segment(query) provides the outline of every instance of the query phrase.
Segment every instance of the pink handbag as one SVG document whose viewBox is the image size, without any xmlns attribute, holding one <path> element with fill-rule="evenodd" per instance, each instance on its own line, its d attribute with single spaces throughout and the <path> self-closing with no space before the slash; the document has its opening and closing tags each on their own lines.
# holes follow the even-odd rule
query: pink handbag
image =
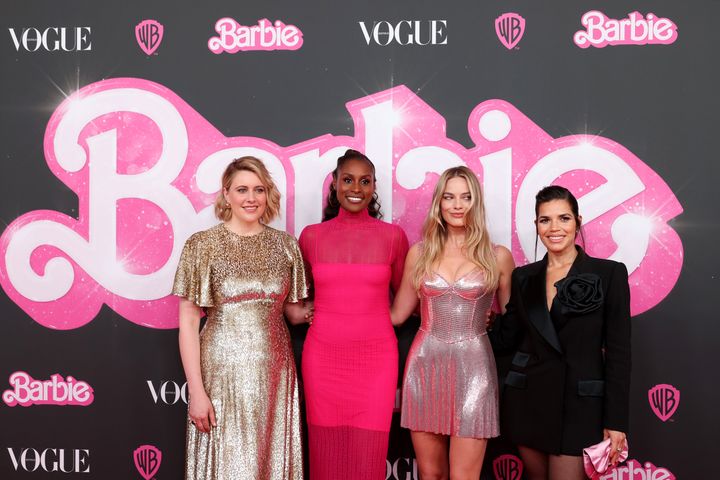
<svg viewBox="0 0 720 480">
<path fill-rule="evenodd" d="M 606 473 L 610 465 L 611 448 L 611 440 L 608 438 L 599 443 L 583 449 L 583 461 L 585 471 L 589 478 L 594 480 L 599 479 L 602 474 Z M 629 450 L 627 440 L 626 440 L 619 454 L 619 464 L 628 458 Z"/>
</svg>

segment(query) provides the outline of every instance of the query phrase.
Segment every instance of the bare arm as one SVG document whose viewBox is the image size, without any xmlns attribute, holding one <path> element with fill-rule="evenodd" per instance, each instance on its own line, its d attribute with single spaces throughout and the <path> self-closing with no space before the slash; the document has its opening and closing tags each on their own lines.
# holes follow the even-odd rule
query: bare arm
<svg viewBox="0 0 720 480">
<path fill-rule="evenodd" d="M 506 307 L 510 297 L 511 285 L 511 276 L 515 266 L 514 260 L 510 251 L 506 247 L 500 246 L 496 246 L 497 264 L 499 275 L 499 279 L 496 293 L 500 312 L 504 314 L 506 311 Z"/>
<path fill-rule="evenodd" d="M 181 358 L 187 381 L 190 398 L 189 403 L 189 415 L 194 424 L 200 431 L 208 433 L 211 425 L 216 426 L 214 409 L 204 388 L 200 364 L 200 353 L 199 326 L 203 311 L 193 303 L 185 298 L 181 298 L 179 308 L 179 345 Z"/>
<path fill-rule="evenodd" d="M 413 275 L 415 266 L 420 255 L 420 248 L 419 244 L 415 244 L 408 252 L 405 261 L 404 269 L 401 284 L 395 295 L 391 309 L 391 318 L 393 326 L 401 325 L 413 312 L 417 306 L 418 302 L 418 294 L 413 284 Z"/>
</svg>

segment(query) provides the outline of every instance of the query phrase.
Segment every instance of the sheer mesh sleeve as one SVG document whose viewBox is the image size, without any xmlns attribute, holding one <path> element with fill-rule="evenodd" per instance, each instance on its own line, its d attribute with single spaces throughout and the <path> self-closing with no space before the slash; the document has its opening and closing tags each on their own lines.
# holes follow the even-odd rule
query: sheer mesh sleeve
<svg viewBox="0 0 720 480">
<path fill-rule="evenodd" d="M 393 244 L 393 251 L 391 267 L 391 287 L 394 293 L 398 291 L 401 282 L 404 268 L 405 259 L 408 253 L 409 245 L 407 237 L 404 231 L 399 227 L 395 227 L 395 236 Z"/>
<path fill-rule="evenodd" d="M 209 246 L 204 244 L 201 232 L 193 235 L 187 240 L 183 249 L 176 273 L 172 290 L 172 294 L 184 297 L 200 307 L 210 307 L 214 306 L 210 276 L 211 271 Z"/>
</svg>

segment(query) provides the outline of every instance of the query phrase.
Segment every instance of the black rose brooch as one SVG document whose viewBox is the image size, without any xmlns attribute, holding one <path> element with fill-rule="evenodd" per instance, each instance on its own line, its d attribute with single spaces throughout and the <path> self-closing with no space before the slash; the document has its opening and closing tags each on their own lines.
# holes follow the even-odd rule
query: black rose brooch
<svg viewBox="0 0 720 480">
<path fill-rule="evenodd" d="M 590 273 L 583 273 L 569 276 L 555 283 L 557 291 L 557 298 L 561 305 L 563 313 L 583 314 L 591 312 L 597 309 L 602 305 L 604 298 L 601 279 L 598 275 Z"/>
</svg>

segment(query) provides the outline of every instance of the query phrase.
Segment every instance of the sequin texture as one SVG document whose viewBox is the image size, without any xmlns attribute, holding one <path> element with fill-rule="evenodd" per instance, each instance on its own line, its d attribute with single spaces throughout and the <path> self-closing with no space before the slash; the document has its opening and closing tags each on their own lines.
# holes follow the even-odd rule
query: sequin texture
<svg viewBox="0 0 720 480">
<path fill-rule="evenodd" d="M 408 356 L 403 387 L 401 425 L 412 430 L 475 438 L 491 438 L 499 435 L 498 389 L 496 367 L 491 346 L 486 333 L 487 313 L 492 304 L 494 291 L 486 289 L 483 272 L 476 269 L 451 284 L 437 274 L 423 281 L 420 288 L 421 306 L 421 327 L 413 342 Z"/>
<path fill-rule="evenodd" d="M 207 321 L 200 335 L 201 364 L 204 386 L 214 406 L 217 423 L 210 434 L 201 433 L 188 421 L 186 441 L 186 479 L 303 479 L 297 376 L 287 327 L 283 315 L 283 304 L 307 297 L 308 291 L 304 268 L 297 242 L 290 235 L 268 227 L 258 234 L 247 237 L 236 235 L 222 224 L 189 237 L 184 248 L 172 292 L 187 298 L 207 310 Z"/>
</svg>

